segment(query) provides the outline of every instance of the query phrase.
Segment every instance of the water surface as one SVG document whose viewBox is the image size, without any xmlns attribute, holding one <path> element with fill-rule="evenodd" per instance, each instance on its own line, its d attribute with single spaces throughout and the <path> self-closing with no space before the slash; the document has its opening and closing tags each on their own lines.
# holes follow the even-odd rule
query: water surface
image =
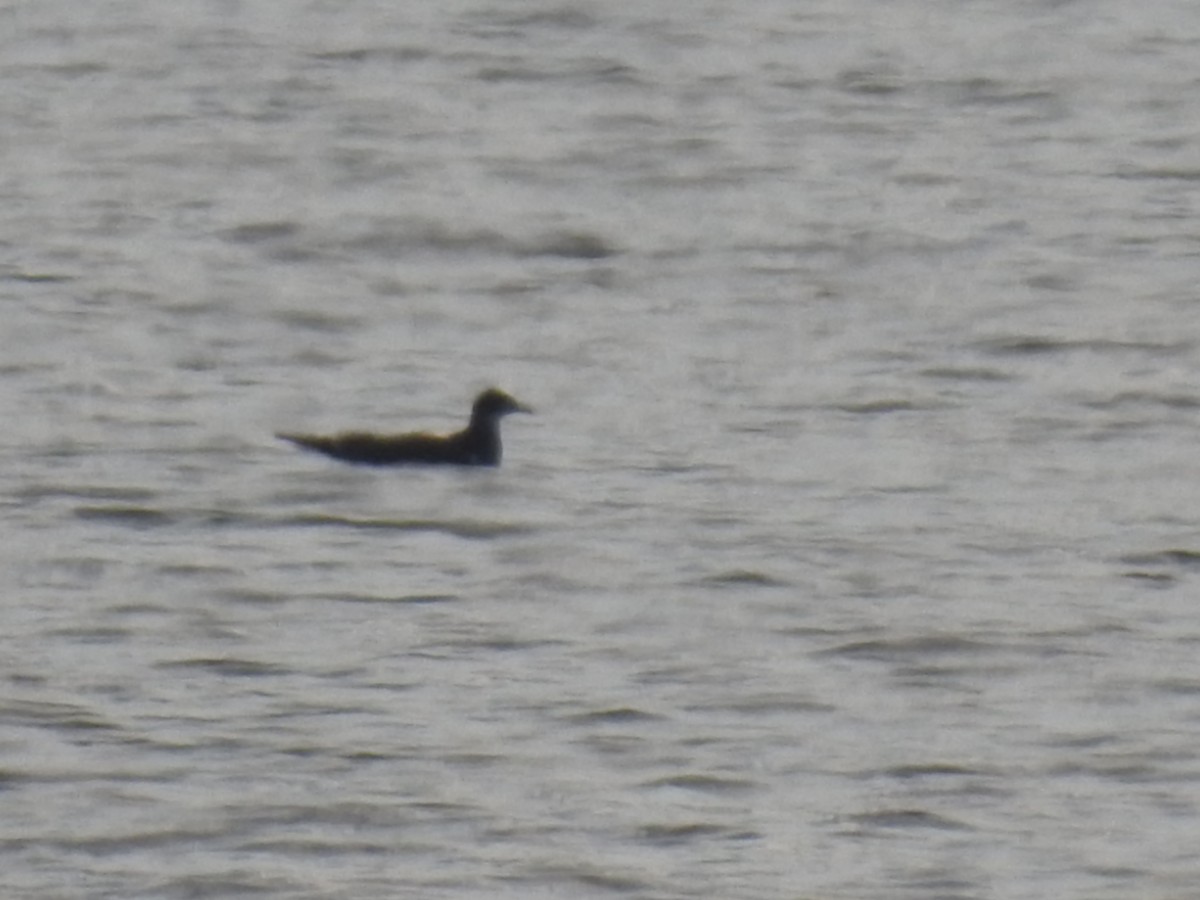
<svg viewBox="0 0 1200 900">
<path fill-rule="evenodd" d="M 0 6 L 5 139 L 0 151 L 4 560 L 0 597 L 0 773 L 4 893 L 27 898 L 819 898 L 1180 898 L 1195 888 L 1200 677 L 1194 604 L 1198 568 L 1196 228 L 1199 17 L 1190 4 L 975 2 L 677 4 L 213 2 L 179 9 L 137 1 Z M 274 441 L 275 429 L 458 427 L 476 390 L 500 384 L 540 412 L 505 421 L 506 464 L 496 472 L 380 471 L 342 467 Z"/>
</svg>

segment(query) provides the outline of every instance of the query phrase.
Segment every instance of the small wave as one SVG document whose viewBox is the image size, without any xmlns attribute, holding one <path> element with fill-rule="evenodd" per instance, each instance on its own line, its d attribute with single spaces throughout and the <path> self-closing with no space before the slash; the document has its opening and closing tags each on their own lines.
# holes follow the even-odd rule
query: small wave
<svg viewBox="0 0 1200 900">
<path fill-rule="evenodd" d="M 1160 406 L 1168 409 L 1190 411 L 1200 408 L 1200 396 L 1190 393 L 1179 393 L 1175 392 L 1161 393 L 1145 391 L 1125 391 L 1106 398 L 1085 401 L 1083 405 L 1095 409 L 1110 409 L 1130 406 L 1140 408 L 1151 406 Z"/>
<path fill-rule="evenodd" d="M 291 594 L 278 591 L 258 590 L 246 588 L 238 588 L 220 591 L 217 595 L 221 600 L 233 604 L 258 605 L 277 605 L 292 599 Z"/>
<path fill-rule="evenodd" d="M 325 594 L 311 599 L 317 599 L 343 603 L 369 604 L 406 605 L 431 605 L 458 602 L 461 598 L 455 595 L 431 593 L 429 594 L 390 595 L 343 594 Z"/>
<path fill-rule="evenodd" d="M 643 786 L 652 788 L 667 787 L 678 788 L 703 793 L 716 794 L 745 793 L 760 787 L 758 783 L 745 779 L 723 778 L 698 774 L 690 774 L 660 778 L 645 782 Z"/>
<path fill-rule="evenodd" d="M 928 764 L 911 764 L 892 767 L 881 772 L 885 776 L 904 780 L 918 778 L 967 776 L 977 777 L 989 774 L 982 770 L 951 764 L 932 763 Z"/>
<path fill-rule="evenodd" d="M 522 255 L 533 256 L 547 256 L 591 260 L 608 258 L 617 255 L 618 251 L 613 245 L 598 235 L 583 232 L 565 231 L 545 235 L 524 245 Z"/>
<path fill-rule="evenodd" d="M 599 234 L 580 230 L 566 229 L 525 237 L 503 233 L 489 228 L 466 227 L 425 219 L 392 217 L 373 221 L 365 231 L 342 241 L 342 249 L 392 258 L 420 250 L 461 254 L 474 252 L 519 258 L 544 257 L 590 260 L 609 258 L 618 254 L 616 246 Z"/>
<path fill-rule="evenodd" d="M 45 701 L 28 701 L 12 700 L 0 704 L 0 718 L 11 724 L 24 724 L 68 730 L 95 731 L 99 730 L 118 731 L 122 729 L 83 707 L 75 704 Z"/>
<path fill-rule="evenodd" d="M 73 511 L 77 518 L 86 520 L 103 521 L 137 527 L 151 527 L 169 524 L 174 518 L 163 510 L 142 506 L 106 505 L 104 506 L 80 506 Z"/>
<path fill-rule="evenodd" d="M 1010 105 L 1044 105 L 1058 100 L 1060 96 L 1057 92 L 1043 89 L 1030 89 L 1017 82 L 1011 82 L 1016 87 L 1010 87 L 1008 82 L 985 77 L 972 77 L 959 80 L 946 81 L 940 85 L 952 93 L 959 104 L 967 105 L 1005 106 Z"/>
<path fill-rule="evenodd" d="M 941 380 L 956 381 L 991 382 L 998 381 L 1010 381 L 1014 379 L 1012 375 L 996 369 L 977 367 L 949 367 L 934 367 L 923 370 L 919 373 L 922 377 Z"/>
<path fill-rule="evenodd" d="M 624 64 L 597 58 L 555 68 L 549 68 L 515 64 L 483 66 L 477 70 L 474 77 L 479 81 L 490 84 L 517 83 L 530 83 L 581 82 L 591 85 L 601 84 L 638 86 L 645 83 L 636 69 Z"/>
<path fill-rule="evenodd" d="M 743 696 L 729 702 L 720 704 L 704 704 L 704 710 L 717 710 L 758 717 L 765 715 L 784 715 L 793 716 L 797 714 L 832 712 L 836 708 L 829 704 L 812 700 L 791 693 L 781 692 Z"/>
<path fill-rule="evenodd" d="M 325 334 L 338 334 L 352 331 L 362 326 L 362 321 L 359 317 L 340 314 L 326 310 L 313 310 L 284 310 L 273 314 L 272 318 L 284 325 L 298 329 Z"/>
<path fill-rule="evenodd" d="M 650 893 L 650 885 L 643 880 L 606 871 L 573 867 L 569 868 L 551 868 L 546 874 L 575 881 L 584 886 L 622 894 L 637 894 L 646 895 Z"/>
<path fill-rule="evenodd" d="M 531 651 L 548 647 L 560 647 L 568 645 L 568 641 L 553 639 L 524 639 L 515 637 L 496 636 L 492 637 L 467 638 L 435 642 L 424 647 L 426 653 L 432 650 L 474 651 L 479 650 L 507 653 Z"/>
<path fill-rule="evenodd" d="M 288 221 L 265 221 L 247 223 L 218 232 L 219 237 L 230 243 L 258 248 L 265 255 L 271 259 L 283 262 L 303 262 L 320 258 L 325 252 L 312 238 L 306 240 L 303 227 L 299 223 Z"/>
<path fill-rule="evenodd" d="M 91 628 L 71 627 L 51 630 L 47 633 L 54 637 L 63 638 L 85 644 L 116 644 L 130 639 L 135 636 L 135 632 L 125 628 L 109 627 L 97 627 Z"/>
<path fill-rule="evenodd" d="M 137 487 L 100 485 L 68 487 L 56 484 L 45 485 L 30 485 L 17 491 L 16 496 L 23 501 L 35 502 L 47 499 L 63 498 L 98 501 L 113 501 L 131 503 L 150 500 L 158 496 L 158 491 Z"/>
<path fill-rule="evenodd" d="M 570 721 L 575 724 L 587 725 L 598 724 L 628 724 L 662 720 L 662 716 L 626 706 L 577 714 L 569 717 Z"/>
<path fill-rule="evenodd" d="M 295 885 L 284 877 L 255 870 L 233 868 L 217 874 L 190 874 L 168 878 L 156 888 L 155 895 L 169 897 L 232 897 L 283 896 L 295 890 Z M 174 837 L 173 841 L 181 853 L 193 851 L 205 833 L 199 831 L 193 838 L 186 837 L 187 832 L 180 832 L 180 836 Z M 216 836 L 215 841 L 227 840 L 227 834 Z M 172 837 L 172 832 L 165 832 L 164 837 Z"/>
<path fill-rule="evenodd" d="M 892 660 L 914 656 L 925 656 L 969 653 L 975 655 L 994 650 L 992 646 L 975 641 L 951 636 L 933 635 L 899 639 L 882 639 L 851 642 L 822 652 L 823 655 L 840 656 L 881 660 Z"/>
<path fill-rule="evenodd" d="M 223 832 L 213 829 L 201 828 L 197 829 L 182 828 L 149 831 L 117 836 L 104 836 L 62 840 L 56 842 L 61 849 L 80 851 L 92 856 L 109 855 L 155 849 L 169 846 L 192 847 L 205 840 L 215 840 L 223 836 Z"/>
<path fill-rule="evenodd" d="M 1129 166 L 1123 166 L 1113 173 L 1117 178 L 1135 180 L 1176 181 L 1193 182 L 1200 181 L 1200 168 L 1186 167 L 1152 167 L 1140 168 Z"/>
<path fill-rule="evenodd" d="M 885 67 L 873 69 L 848 69 L 838 74 L 837 81 L 838 87 L 847 93 L 865 95 L 890 95 L 902 91 L 906 86 L 899 72 Z"/>
<path fill-rule="evenodd" d="M 0 275 L 1 280 L 35 284 L 55 284 L 69 282 L 76 280 L 73 276 L 50 273 L 15 271 L 8 271 Z"/>
<path fill-rule="evenodd" d="M 639 829 L 639 834 L 643 839 L 656 844 L 680 844 L 704 838 L 715 837 L 731 834 L 727 826 L 711 823 L 696 822 L 690 823 L 666 825 L 660 824 L 646 825 Z"/>
<path fill-rule="evenodd" d="M 1127 578 L 1134 581 L 1139 581 L 1151 586 L 1158 588 L 1164 588 L 1172 586 L 1180 580 L 1176 576 L 1166 573 L 1157 573 L 1141 571 L 1132 571 L 1124 573 L 1123 577 Z"/>
<path fill-rule="evenodd" d="M 976 343 L 977 347 L 987 354 L 1001 356 L 1035 356 L 1080 351 L 1102 353 L 1125 352 L 1147 352 L 1165 355 L 1172 355 L 1188 352 L 1192 345 L 1183 342 L 1169 343 L 1142 341 L 1099 339 L 1063 339 L 1037 335 L 1024 336 L 1008 336 L 985 339 Z"/>
<path fill-rule="evenodd" d="M 227 510 L 168 510 L 136 504 L 91 504 L 78 506 L 72 511 L 77 518 L 137 528 L 164 527 L 186 521 L 193 521 L 214 527 L 239 526 L 261 528 L 289 527 L 308 528 L 345 528 L 366 531 L 428 532 L 445 534 L 465 539 L 482 540 L 535 533 L 536 527 L 518 523 L 477 520 L 454 520 L 363 518 L 323 513 L 310 513 L 279 517 Z"/>
<path fill-rule="evenodd" d="M 535 529 L 529 526 L 511 523 L 466 520 L 448 521 L 413 519 L 377 519 L 355 518 L 330 514 L 302 514 L 278 520 L 276 524 L 299 527 L 343 527 L 361 530 L 385 530 L 407 532 L 427 532 L 442 533 L 466 539 L 484 539 L 533 533 Z"/>
<path fill-rule="evenodd" d="M 337 63 L 358 63 L 382 61 L 396 63 L 417 62 L 433 56 L 433 51 L 429 48 L 405 45 L 403 46 L 384 47 L 378 46 L 355 47 L 309 53 L 310 58 L 320 62 Z"/>
<path fill-rule="evenodd" d="M 291 669 L 264 662 L 229 657 L 213 658 L 203 657 L 157 663 L 155 668 L 167 670 L 190 669 L 212 672 L 223 676 L 236 677 L 260 677 L 291 674 Z"/>
<path fill-rule="evenodd" d="M 1158 691 L 1167 695 L 1192 697 L 1200 695 L 1200 680 L 1196 679 L 1176 678 L 1167 678 L 1154 683 L 1153 687 Z"/>
<path fill-rule="evenodd" d="M 360 233 L 345 238 L 341 243 L 342 249 L 390 258 L 421 250 L 431 251 L 501 253 L 511 252 L 511 245 L 500 232 L 486 228 L 455 227 L 442 222 L 413 218 L 388 217 L 374 220 Z"/>
<path fill-rule="evenodd" d="M 594 15 L 583 9 L 573 5 L 555 6 L 551 5 L 543 9 L 510 11 L 503 7 L 488 10 L 470 18 L 474 24 L 485 27 L 521 30 L 537 27 L 545 27 L 566 30 L 584 30 L 592 28 L 600 24 Z"/>
<path fill-rule="evenodd" d="M 858 415 L 882 415 L 901 412 L 910 412 L 937 408 L 932 404 L 919 404 L 907 399 L 895 398 L 881 398 L 876 400 L 872 400 L 855 403 L 848 403 L 838 404 L 831 408 L 838 411 Z"/>
<path fill-rule="evenodd" d="M 289 221 L 266 221 L 262 222 L 247 223 L 227 229 L 219 233 L 222 238 L 232 243 L 249 244 L 257 244 L 269 241 L 275 241 L 294 238 L 300 233 L 301 227 L 298 223 Z"/>
<path fill-rule="evenodd" d="M 1182 574 L 1200 569 L 1200 550 L 1176 548 L 1159 551 L 1126 555 L 1118 559 L 1120 563 L 1134 568 L 1123 573 L 1123 577 L 1146 584 L 1148 587 L 1161 588 L 1171 587 L 1178 583 Z"/>
<path fill-rule="evenodd" d="M 736 569 L 704 577 L 700 583 L 724 587 L 784 587 L 787 583 L 768 574 L 753 570 Z"/>
<path fill-rule="evenodd" d="M 950 818 L 922 810 L 908 809 L 886 810 L 852 816 L 851 820 L 860 825 L 879 828 L 898 829 L 921 828 L 943 830 L 972 830 L 968 825 Z"/>
<path fill-rule="evenodd" d="M 1148 566 L 1162 565 L 1189 569 L 1200 568 L 1200 550 L 1174 548 L 1166 550 L 1141 554 L 1133 554 L 1122 557 L 1121 560 L 1125 565 Z"/>
</svg>

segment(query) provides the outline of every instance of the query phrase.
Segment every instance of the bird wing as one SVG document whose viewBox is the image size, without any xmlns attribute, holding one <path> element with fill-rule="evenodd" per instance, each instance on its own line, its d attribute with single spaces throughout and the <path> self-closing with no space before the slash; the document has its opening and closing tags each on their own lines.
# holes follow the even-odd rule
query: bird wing
<svg viewBox="0 0 1200 900">
<path fill-rule="evenodd" d="M 280 433 L 278 437 L 297 445 L 348 462 L 375 465 L 414 463 L 462 463 L 464 454 L 456 435 L 447 438 L 423 433 L 384 435 L 361 432 L 348 432 L 329 436 Z"/>
</svg>

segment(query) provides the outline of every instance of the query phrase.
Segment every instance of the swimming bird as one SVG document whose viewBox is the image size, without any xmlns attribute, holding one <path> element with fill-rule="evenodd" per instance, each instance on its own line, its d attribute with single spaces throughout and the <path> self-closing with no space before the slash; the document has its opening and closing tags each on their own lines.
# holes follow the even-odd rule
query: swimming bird
<svg viewBox="0 0 1200 900">
<path fill-rule="evenodd" d="M 370 465 L 401 465 L 416 464 L 472 466 L 498 466 L 501 460 L 500 419 L 511 412 L 533 413 L 531 409 L 499 389 L 491 388 L 480 393 L 474 402 L 469 423 L 465 429 L 449 435 L 442 436 L 421 432 L 388 435 L 363 432 L 346 432 L 330 436 L 278 433 L 278 438 L 345 462 Z"/>
</svg>

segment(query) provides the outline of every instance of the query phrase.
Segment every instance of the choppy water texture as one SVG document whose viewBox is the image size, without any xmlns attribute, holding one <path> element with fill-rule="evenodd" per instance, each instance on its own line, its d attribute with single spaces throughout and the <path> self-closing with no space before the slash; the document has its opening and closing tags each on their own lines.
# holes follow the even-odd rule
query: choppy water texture
<svg viewBox="0 0 1200 900">
<path fill-rule="evenodd" d="M 73 898 L 714 898 L 794 900 L 1192 897 L 1200 880 L 1200 561 L 1198 232 L 1200 7 L 1190 3 L 972 2 L 354 2 L 49 2 L 0 4 L 0 272 L 4 545 L 0 597 L 0 894 L 34 900 Z M 275 429 L 457 427 L 477 389 L 495 382 L 540 410 L 505 422 L 506 464 L 498 471 L 372 471 L 341 466 L 274 441 Z"/>
</svg>

